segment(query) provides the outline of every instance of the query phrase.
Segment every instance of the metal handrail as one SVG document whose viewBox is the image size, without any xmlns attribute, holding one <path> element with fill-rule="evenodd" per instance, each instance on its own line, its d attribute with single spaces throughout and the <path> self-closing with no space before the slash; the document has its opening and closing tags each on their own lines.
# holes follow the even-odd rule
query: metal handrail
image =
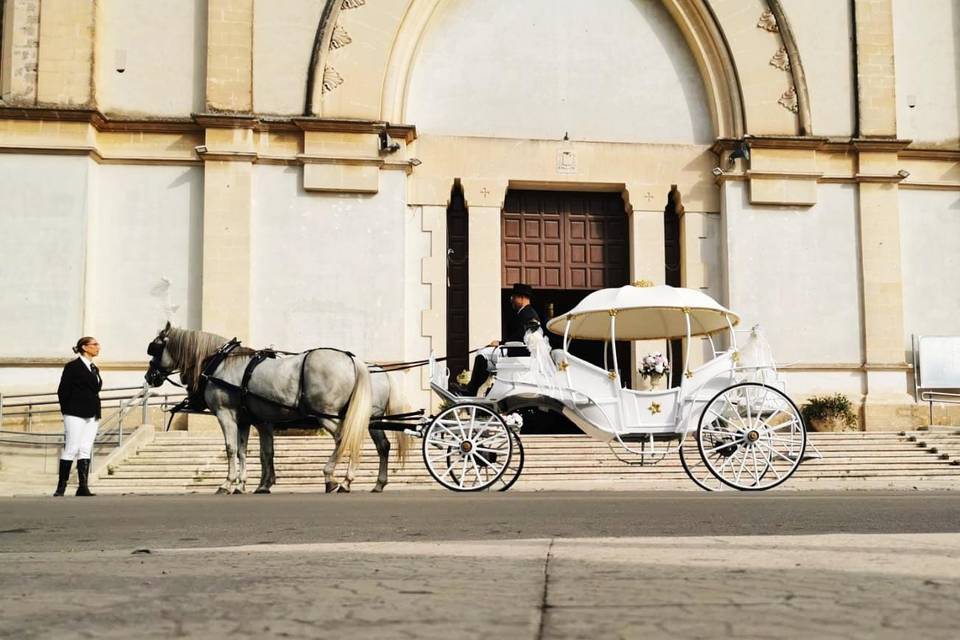
<svg viewBox="0 0 960 640">
<path fill-rule="evenodd" d="M 57 392 L 33 392 L 35 393 L 4 394 L 3 398 L 15 398 L 38 397 L 46 396 L 57 397 Z M 122 391 L 138 391 L 142 389 L 142 386 L 137 386 L 133 387 L 114 387 L 101 389 L 101 392 Z"/>
<path fill-rule="evenodd" d="M 165 408 L 170 405 L 172 397 L 179 401 L 186 394 L 182 391 L 158 393 L 155 389 L 145 386 L 138 387 L 122 387 L 110 388 L 105 391 L 128 391 L 137 390 L 135 394 L 124 396 L 111 396 L 101 400 L 109 402 L 117 401 L 117 411 L 101 419 L 100 428 L 104 429 L 114 420 L 117 426 L 100 431 L 100 434 L 106 435 L 116 432 L 118 445 L 123 440 L 123 419 L 134 406 L 139 406 L 142 412 L 141 423 L 146 423 L 148 408 L 159 406 Z M 59 404 L 58 400 L 14 403 L 6 405 L 10 407 L 26 407 L 25 410 L 11 413 L 3 411 L 5 398 L 0 394 L 0 428 L 2 425 L 2 419 L 13 416 L 27 419 L 26 431 L 21 432 L 3 431 L 1 427 L 0 433 L 30 434 L 41 437 L 54 437 L 62 439 L 62 433 L 37 433 L 31 431 L 34 415 L 57 414 L 61 413 L 60 408 L 35 409 L 35 407 L 43 407 Z M 33 394 L 19 394 L 6 397 L 39 397 L 56 396 L 56 393 L 35 393 Z"/>
</svg>

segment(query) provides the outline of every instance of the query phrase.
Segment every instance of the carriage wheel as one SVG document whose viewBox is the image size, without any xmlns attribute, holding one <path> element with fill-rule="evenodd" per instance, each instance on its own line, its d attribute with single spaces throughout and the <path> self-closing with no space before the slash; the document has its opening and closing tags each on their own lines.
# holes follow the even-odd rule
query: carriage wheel
<svg viewBox="0 0 960 640">
<path fill-rule="evenodd" d="M 433 419 L 423 433 L 423 458 L 429 472 L 434 479 L 446 488 L 456 491 L 481 491 L 495 484 L 510 466 L 514 444 L 512 433 L 500 416 L 492 410 L 480 405 L 467 403 L 455 405 L 443 411 Z"/>
<path fill-rule="evenodd" d="M 718 393 L 706 406 L 700 418 L 697 431 L 697 443 L 702 463 L 716 479 L 728 486 L 741 490 L 765 490 L 778 486 L 793 474 L 803 457 L 806 444 L 806 432 L 800 412 L 791 399 L 778 389 L 759 383 L 748 382 L 734 385 Z"/>
<path fill-rule="evenodd" d="M 525 456 L 524 451 L 520 437 L 516 432 L 511 429 L 510 434 L 513 444 L 513 453 L 509 464 L 500 478 L 496 481 L 495 486 L 496 490 L 503 492 L 509 490 L 516 482 L 519 478 L 523 469 Z"/>
<path fill-rule="evenodd" d="M 697 486 L 706 491 L 719 491 L 727 488 L 710 470 L 699 455 L 699 453 L 691 450 L 691 448 L 681 446 L 679 453 L 682 467 L 688 476 Z"/>
</svg>

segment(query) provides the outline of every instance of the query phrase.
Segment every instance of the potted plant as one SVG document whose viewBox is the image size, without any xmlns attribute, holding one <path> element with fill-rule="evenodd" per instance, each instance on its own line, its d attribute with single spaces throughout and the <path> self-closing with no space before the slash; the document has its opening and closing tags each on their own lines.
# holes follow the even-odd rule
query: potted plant
<svg viewBox="0 0 960 640">
<path fill-rule="evenodd" d="M 652 389 L 657 386 L 662 377 L 670 373 L 670 366 L 667 360 L 663 354 L 659 352 L 654 352 L 642 358 L 641 361 L 639 371 L 641 378 L 648 382 L 649 388 Z"/>
<path fill-rule="evenodd" d="M 817 396 L 812 397 L 802 406 L 801 411 L 804 420 L 809 429 L 818 432 L 849 431 L 857 429 L 857 418 L 852 409 L 850 401 L 845 395 L 838 393 L 833 395 Z"/>
</svg>

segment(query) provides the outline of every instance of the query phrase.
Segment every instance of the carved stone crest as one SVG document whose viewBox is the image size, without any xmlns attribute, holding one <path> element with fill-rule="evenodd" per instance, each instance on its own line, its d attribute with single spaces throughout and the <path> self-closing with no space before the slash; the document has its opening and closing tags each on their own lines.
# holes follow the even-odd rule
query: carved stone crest
<svg viewBox="0 0 960 640">
<path fill-rule="evenodd" d="M 571 150 L 559 150 L 557 154 L 556 171 L 559 174 L 577 174 L 577 158 L 575 152 Z"/>
<path fill-rule="evenodd" d="M 335 26 L 330 43 L 330 48 L 334 50 L 339 49 L 351 43 L 352 42 L 352 38 L 344 28 L 338 24 Z"/>
<path fill-rule="evenodd" d="M 343 0 L 341 4 L 341 10 L 355 9 L 366 4 L 366 0 Z"/>
<path fill-rule="evenodd" d="M 781 47 L 774 55 L 768 63 L 778 69 L 785 71 L 790 71 L 791 67 L 790 60 L 785 47 Z"/>
<path fill-rule="evenodd" d="M 777 24 L 776 19 L 771 10 L 767 9 L 761 15 L 756 26 L 761 29 L 773 33 L 779 32 L 779 28 Z"/>
<path fill-rule="evenodd" d="M 778 101 L 778 104 L 790 111 L 794 113 L 799 113 L 799 107 L 797 95 L 794 87 L 790 86 L 781 96 Z"/>
<path fill-rule="evenodd" d="M 323 92 L 329 92 L 341 85 L 344 81 L 343 77 L 331 66 L 327 65 L 324 70 L 322 84 Z"/>
</svg>

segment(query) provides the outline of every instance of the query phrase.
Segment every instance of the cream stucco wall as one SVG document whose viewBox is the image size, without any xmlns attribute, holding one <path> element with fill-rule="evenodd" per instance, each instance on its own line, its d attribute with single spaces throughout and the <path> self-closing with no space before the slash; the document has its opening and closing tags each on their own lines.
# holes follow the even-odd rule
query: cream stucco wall
<svg viewBox="0 0 960 640">
<path fill-rule="evenodd" d="M 160 116 L 186 116 L 204 110 L 206 30 L 206 2 L 202 0 L 101 0 L 97 3 L 96 48 L 96 104 L 103 112 Z"/>
<path fill-rule="evenodd" d="M 125 165 L 99 165 L 96 172 L 97 206 L 91 220 L 90 249 L 87 301 L 87 329 L 91 334 L 105 336 L 104 343 L 109 345 L 109 360 L 136 361 L 144 358 L 145 345 L 167 320 L 181 327 L 200 328 L 203 177 L 200 167 Z"/>
<path fill-rule="evenodd" d="M 660 3 L 654 0 L 607 0 L 599 13 L 594 4 L 570 0 L 528 0 L 521 3 L 480 0 L 449 0 L 438 7 L 421 42 L 409 83 L 404 118 L 424 133 L 513 138 L 561 139 L 567 131 L 573 140 L 638 141 L 702 144 L 713 140 L 713 129 L 700 73 L 674 21 Z"/>
<path fill-rule="evenodd" d="M 0 314 L 5 338 L 0 342 L 0 357 L 64 357 L 84 329 L 83 301 L 87 231 L 88 178 L 91 162 L 84 157 L 0 154 L 0 181 L 3 203 L 0 214 Z"/>
<path fill-rule="evenodd" d="M 304 109 L 306 80 L 313 41 L 323 4 L 314 0 L 254 0 L 253 50 L 253 110 L 259 113 L 288 114 L 302 114 Z"/>
<path fill-rule="evenodd" d="M 960 234 L 960 192 L 905 190 L 899 192 L 902 244 L 905 347 L 909 352 L 910 334 L 960 336 L 960 252 L 957 245 Z"/>
<path fill-rule="evenodd" d="M 863 360 L 861 329 L 861 303 L 858 248 L 858 223 L 855 185 L 820 185 L 817 205 L 810 207 L 754 207 L 749 204 L 746 184 L 730 181 L 724 186 L 723 209 L 728 286 L 727 293 L 730 307 L 742 315 L 744 329 L 760 322 L 772 346 L 774 355 L 780 364 L 810 364 L 845 363 L 857 368 Z"/>
<path fill-rule="evenodd" d="M 853 45 L 852 0 L 781 0 L 797 42 L 809 90 L 814 134 L 824 136 L 851 136 L 855 130 L 855 93 L 856 73 L 853 57 Z"/>
<path fill-rule="evenodd" d="M 894 49 L 896 68 L 896 97 L 897 133 L 902 138 L 929 145 L 957 147 L 960 142 L 960 5 L 954 0 L 894 0 Z"/>
<path fill-rule="evenodd" d="M 258 164 L 254 169 L 254 191 L 251 230 L 251 342 L 295 351 L 318 346 L 336 346 L 373 360 L 402 360 L 405 349 L 405 315 L 408 311 L 404 285 L 407 262 L 405 255 L 406 220 L 405 179 L 403 172 L 384 172 L 377 195 L 315 194 L 303 192 L 299 168 Z"/>
</svg>

